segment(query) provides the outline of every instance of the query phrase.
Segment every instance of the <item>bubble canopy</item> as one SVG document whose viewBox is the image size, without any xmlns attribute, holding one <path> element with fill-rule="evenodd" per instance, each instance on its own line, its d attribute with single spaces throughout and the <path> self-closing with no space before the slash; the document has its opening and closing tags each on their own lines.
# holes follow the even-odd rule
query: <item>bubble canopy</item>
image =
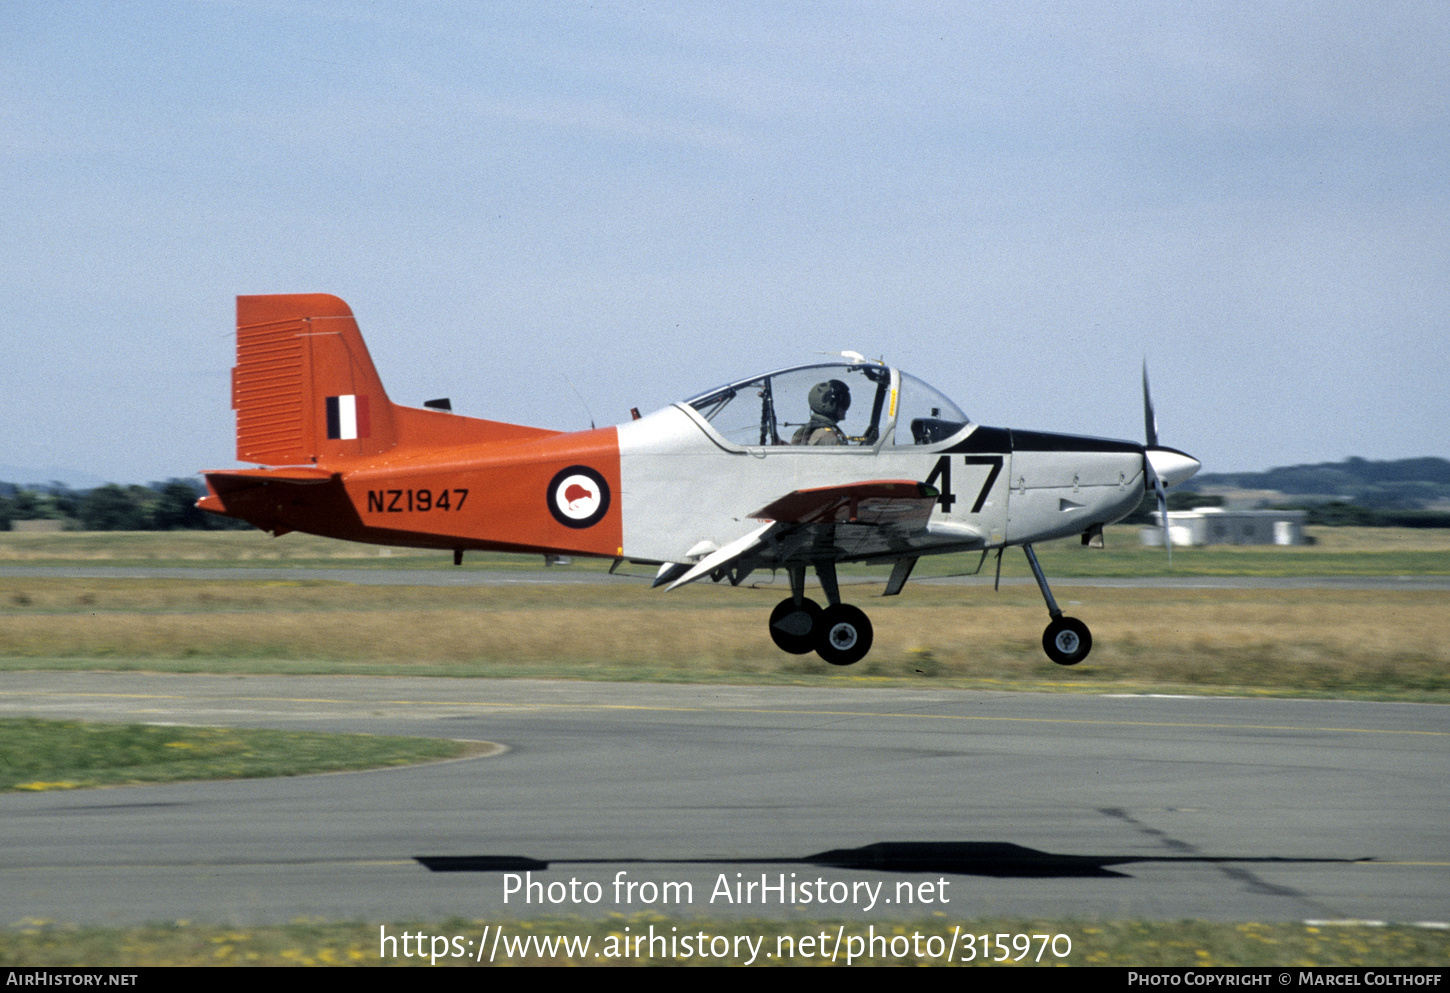
<svg viewBox="0 0 1450 993">
<path fill-rule="evenodd" d="M 791 367 L 721 386 L 682 401 L 728 443 L 746 448 L 805 447 L 820 450 L 934 445 L 964 431 L 971 422 L 956 404 L 922 380 L 894 368 L 875 362 L 841 362 Z"/>
</svg>

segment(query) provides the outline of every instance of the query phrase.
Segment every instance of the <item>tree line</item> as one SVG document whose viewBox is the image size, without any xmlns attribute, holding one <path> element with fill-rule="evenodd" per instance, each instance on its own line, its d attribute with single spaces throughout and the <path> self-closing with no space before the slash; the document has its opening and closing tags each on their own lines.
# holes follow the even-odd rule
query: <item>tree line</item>
<svg viewBox="0 0 1450 993">
<path fill-rule="evenodd" d="M 12 530 L 14 521 L 53 520 L 62 522 L 67 530 L 112 531 L 225 530 L 250 528 L 247 523 L 205 512 L 196 507 L 196 500 L 206 492 L 200 481 L 175 478 L 143 486 L 109 484 L 82 491 L 57 483 L 43 488 L 27 488 L 8 483 L 0 483 L 0 530 Z"/>
<path fill-rule="evenodd" d="M 1325 463 L 1278 467 L 1261 472 L 1201 473 L 1181 486 L 1184 490 L 1199 491 L 1213 487 L 1230 487 L 1254 490 L 1273 490 L 1290 497 L 1319 497 L 1304 504 L 1331 502 L 1322 498 L 1331 497 L 1344 505 L 1384 511 L 1418 511 L 1450 500 L 1450 459 L 1427 457 L 1380 461 L 1351 457 L 1339 463 Z"/>
</svg>

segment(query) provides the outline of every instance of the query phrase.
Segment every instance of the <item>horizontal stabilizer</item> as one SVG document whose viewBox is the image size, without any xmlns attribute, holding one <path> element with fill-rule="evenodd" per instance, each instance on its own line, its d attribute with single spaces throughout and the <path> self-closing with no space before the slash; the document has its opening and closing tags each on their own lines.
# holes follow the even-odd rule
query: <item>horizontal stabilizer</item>
<svg viewBox="0 0 1450 993">
<path fill-rule="evenodd" d="M 306 467 L 287 467 L 276 469 L 243 469 L 205 473 L 205 478 L 215 492 L 222 493 L 267 482 L 283 482 L 296 485 L 321 484 L 333 479 L 336 474 L 322 469 Z"/>
<path fill-rule="evenodd" d="M 265 530 L 281 533 L 292 529 L 283 525 L 275 516 L 281 494 L 300 486 L 309 490 L 339 481 L 341 475 L 317 468 L 304 466 L 273 469 L 264 468 L 221 471 L 204 473 L 209 491 L 196 502 L 200 509 L 214 513 L 237 517 Z"/>
</svg>

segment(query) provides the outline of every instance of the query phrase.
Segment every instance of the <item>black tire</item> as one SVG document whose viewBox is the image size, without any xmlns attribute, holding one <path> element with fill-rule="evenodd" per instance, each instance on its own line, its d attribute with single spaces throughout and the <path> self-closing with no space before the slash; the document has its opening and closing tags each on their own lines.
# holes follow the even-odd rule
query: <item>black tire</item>
<svg viewBox="0 0 1450 993">
<path fill-rule="evenodd" d="M 822 608 L 814 600 L 804 599 L 798 607 L 793 598 L 787 598 L 777 605 L 770 616 L 769 623 L 770 636 L 778 648 L 790 654 L 801 655 L 814 651 L 816 645 L 816 635 Z"/>
<path fill-rule="evenodd" d="M 873 628 L 867 616 L 856 607 L 844 604 L 839 604 L 823 611 L 816 625 L 816 650 L 822 659 L 833 665 L 844 666 L 853 664 L 866 656 L 871 648 L 873 637 Z"/>
<path fill-rule="evenodd" d="M 1087 657 L 1092 647 L 1092 639 L 1088 626 L 1076 618 L 1063 616 L 1053 620 L 1044 631 L 1042 643 L 1045 652 L 1052 661 L 1060 665 L 1067 666 L 1075 665 Z"/>
</svg>

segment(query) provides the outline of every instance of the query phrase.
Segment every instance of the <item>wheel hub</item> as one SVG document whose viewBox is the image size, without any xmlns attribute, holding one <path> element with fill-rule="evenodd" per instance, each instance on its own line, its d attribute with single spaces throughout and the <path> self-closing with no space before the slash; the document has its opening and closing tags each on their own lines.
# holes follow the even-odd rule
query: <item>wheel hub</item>
<svg viewBox="0 0 1450 993">
<path fill-rule="evenodd" d="M 829 633 L 830 642 L 839 650 L 850 650 L 857 642 L 857 632 L 854 626 L 842 622 L 833 626 Z"/>
</svg>

